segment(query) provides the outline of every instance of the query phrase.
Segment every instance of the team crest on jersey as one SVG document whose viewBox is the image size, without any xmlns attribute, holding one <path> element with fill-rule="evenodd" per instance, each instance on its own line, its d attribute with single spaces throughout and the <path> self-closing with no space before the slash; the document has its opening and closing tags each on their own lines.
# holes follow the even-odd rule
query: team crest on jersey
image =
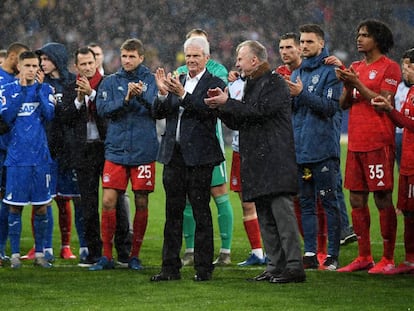
<svg viewBox="0 0 414 311">
<path fill-rule="evenodd" d="M 375 70 L 371 70 L 369 73 L 369 78 L 370 80 L 374 80 L 376 77 L 378 72 Z"/>
<path fill-rule="evenodd" d="M 311 80 L 312 84 L 316 85 L 319 81 L 320 79 L 320 75 L 313 75 Z"/>
<path fill-rule="evenodd" d="M 36 110 L 39 105 L 39 102 L 34 102 L 30 103 L 23 103 L 18 113 L 18 116 L 28 116 L 32 115 L 35 110 Z"/>
<path fill-rule="evenodd" d="M 144 82 L 142 88 L 142 92 L 146 92 L 148 88 L 148 84 Z"/>
<path fill-rule="evenodd" d="M 107 173 L 103 175 L 103 182 L 106 183 L 110 181 L 110 174 Z"/>
</svg>

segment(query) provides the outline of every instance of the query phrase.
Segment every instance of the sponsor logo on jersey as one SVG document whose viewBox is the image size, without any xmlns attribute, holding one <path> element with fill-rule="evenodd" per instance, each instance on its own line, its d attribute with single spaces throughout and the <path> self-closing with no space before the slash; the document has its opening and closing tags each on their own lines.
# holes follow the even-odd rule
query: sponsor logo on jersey
<svg viewBox="0 0 414 311">
<path fill-rule="evenodd" d="M 377 71 L 375 70 L 371 70 L 369 73 L 369 78 L 370 80 L 374 80 L 375 79 L 377 75 Z"/>
<path fill-rule="evenodd" d="M 333 90 L 332 88 L 329 88 L 327 92 L 327 97 L 328 99 L 332 98 Z"/>
<path fill-rule="evenodd" d="M 397 81 L 394 79 L 387 78 L 386 77 L 385 82 L 390 85 L 397 86 Z"/>
<path fill-rule="evenodd" d="M 35 110 L 36 110 L 39 105 L 39 102 L 34 102 L 30 103 L 23 103 L 18 113 L 18 116 L 28 116 L 32 115 Z"/>
</svg>

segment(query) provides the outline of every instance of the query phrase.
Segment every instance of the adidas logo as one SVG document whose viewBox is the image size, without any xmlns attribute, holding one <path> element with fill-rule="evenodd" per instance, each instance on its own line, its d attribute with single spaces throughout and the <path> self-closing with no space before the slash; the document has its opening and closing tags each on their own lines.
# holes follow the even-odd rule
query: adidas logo
<svg viewBox="0 0 414 311">
<path fill-rule="evenodd" d="M 329 172 L 329 168 L 325 166 L 321 169 L 322 174 L 324 172 Z"/>
<path fill-rule="evenodd" d="M 382 187 L 386 186 L 385 185 L 383 181 L 381 180 L 382 181 L 378 182 L 377 186 Z"/>
<path fill-rule="evenodd" d="M 146 186 L 152 186 L 152 182 L 149 180 L 148 182 L 147 180 Z"/>
</svg>

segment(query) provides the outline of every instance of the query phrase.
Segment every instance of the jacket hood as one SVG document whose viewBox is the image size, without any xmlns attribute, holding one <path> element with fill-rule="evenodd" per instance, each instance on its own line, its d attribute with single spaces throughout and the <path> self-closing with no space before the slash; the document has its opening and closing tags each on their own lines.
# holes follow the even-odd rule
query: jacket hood
<svg viewBox="0 0 414 311">
<path fill-rule="evenodd" d="M 303 59 L 302 63 L 300 67 L 303 69 L 314 69 L 324 64 L 324 59 L 329 56 L 327 48 L 324 47 L 319 55 L 312 57 Z"/>
<path fill-rule="evenodd" d="M 56 42 L 52 42 L 46 44 L 41 48 L 35 51 L 39 55 L 44 54 L 51 60 L 56 67 L 63 81 L 67 81 L 70 77 L 70 74 L 67 67 L 68 63 L 68 54 L 66 49 L 64 45 Z"/>
</svg>

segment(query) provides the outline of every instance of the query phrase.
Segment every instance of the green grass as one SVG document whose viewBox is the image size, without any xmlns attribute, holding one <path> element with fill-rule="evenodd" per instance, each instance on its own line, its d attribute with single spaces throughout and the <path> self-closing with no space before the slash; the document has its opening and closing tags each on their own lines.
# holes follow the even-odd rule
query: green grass
<svg viewBox="0 0 414 311">
<path fill-rule="evenodd" d="M 255 283 L 249 282 L 245 279 L 260 273 L 264 267 L 239 268 L 236 263 L 245 259 L 249 251 L 249 246 L 242 222 L 241 208 L 238 198 L 234 193 L 230 194 L 234 212 L 234 234 L 232 250 L 232 259 L 233 263 L 230 267 L 216 268 L 212 282 L 197 283 L 192 281 L 194 271 L 192 267 L 183 267 L 181 281 L 158 283 L 149 282 L 149 277 L 160 271 L 162 242 L 164 219 L 164 195 L 160 176 L 163 168 L 157 165 L 157 189 L 150 197 L 150 219 L 141 254 L 145 270 L 137 272 L 124 269 L 116 269 L 111 271 L 93 272 L 77 267 L 77 261 L 56 260 L 54 268 L 47 270 L 32 267 L 32 262 L 25 262 L 20 270 L 15 271 L 7 267 L 0 269 L 0 310 L 187 310 L 287 310 L 414 310 L 414 300 L 412 295 L 414 287 L 414 276 L 381 276 L 369 275 L 365 272 L 346 274 L 331 272 L 311 271 L 307 272 L 307 282 L 300 284 L 275 285 L 261 282 Z M 378 213 L 371 202 L 371 226 L 373 253 L 376 260 L 380 258 L 382 250 L 382 244 L 379 232 Z M 22 254 L 31 248 L 33 242 L 30 231 L 30 208 L 26 207 L 24 213 L 24 230 L 22 240 Z M 341 248 L 340 263 L 347 264 L 357 255 L 357 245 L 354 243 Z M 396 262 L 403 261 L 402 218 L 399 217 L 398 236 L 396 250 Z M 217 255 L 220 245 L 216 208 L 212 203 L 215 231 L 215 245 Z M 54 243 L 55 253 L 58 253 L 60 238 L 56 216 Z M 76 233 L 73 227 L 72 246 L 74 252 L 78 253 L 78 243 Z"/>
</svg>

